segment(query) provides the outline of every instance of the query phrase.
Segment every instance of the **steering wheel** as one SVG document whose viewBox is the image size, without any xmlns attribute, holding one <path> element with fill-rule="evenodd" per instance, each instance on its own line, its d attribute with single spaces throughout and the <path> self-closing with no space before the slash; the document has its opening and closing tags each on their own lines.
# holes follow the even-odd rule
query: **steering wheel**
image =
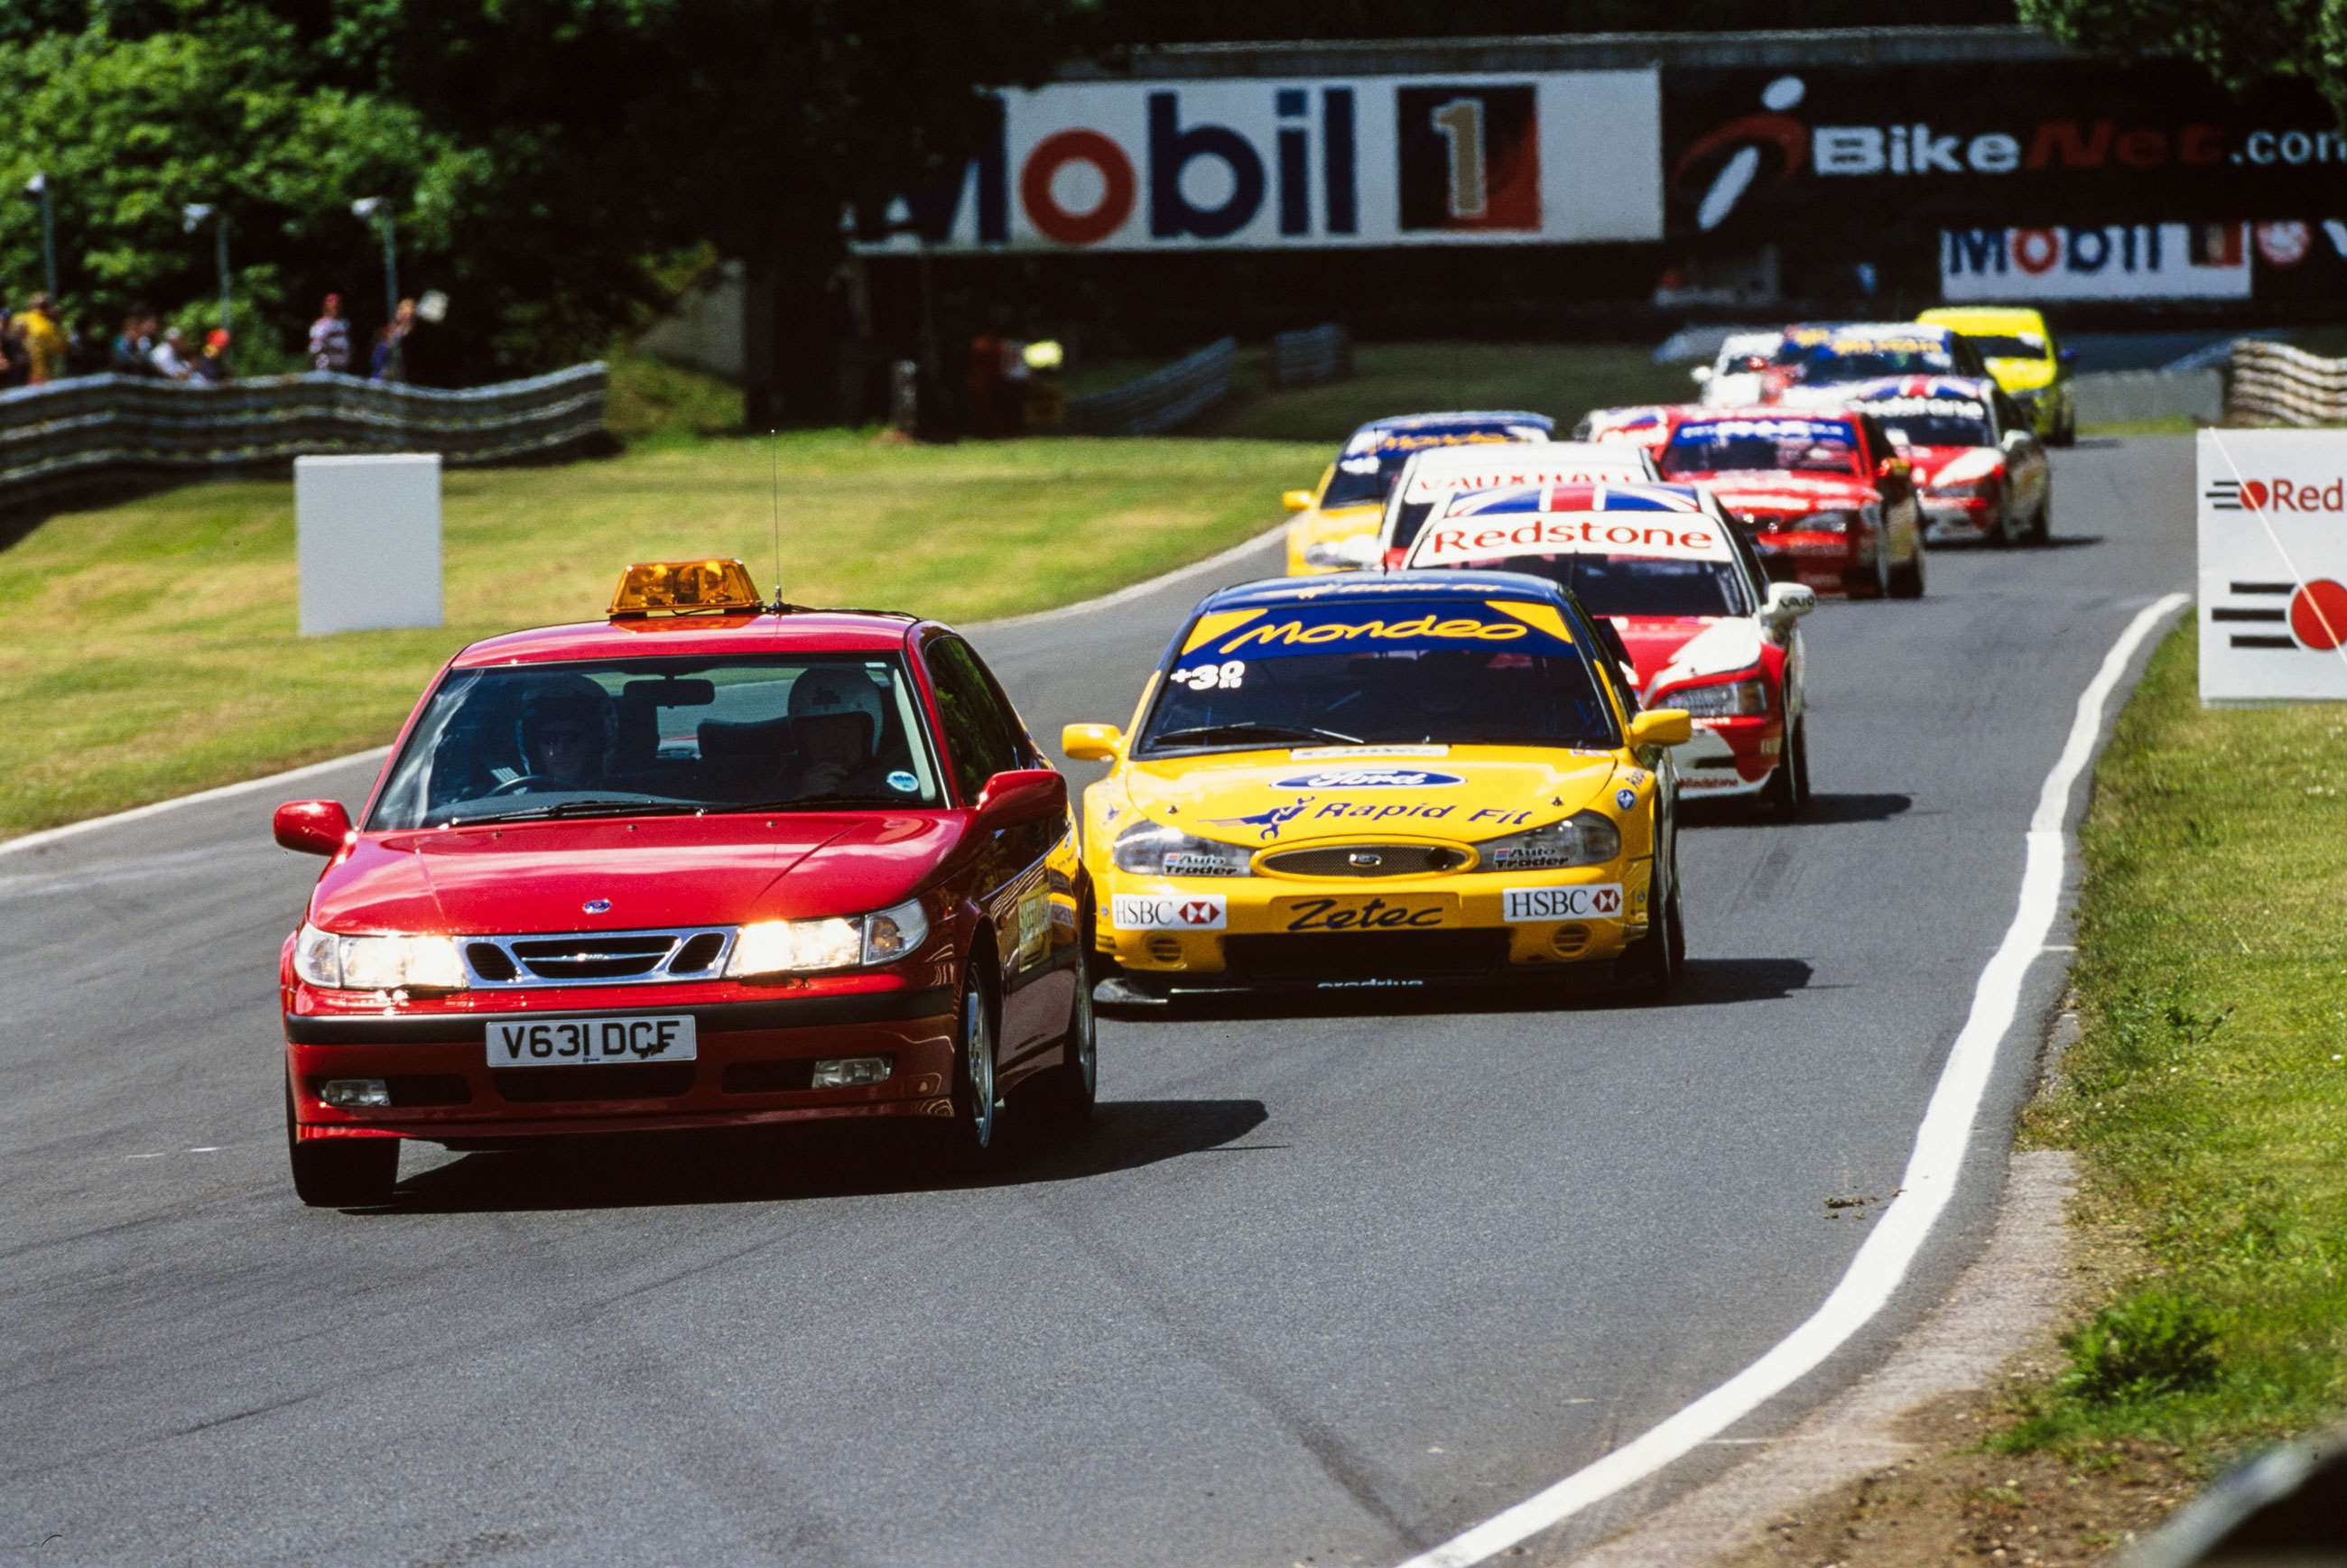
<svg viewBox="0 0 2347 1568">
<path fill-rule="evenodd" d="M 492 798 L 511 795 L 530 788 L 541 786 L 559 787 L 559 782 L 547 775 L 528 774 L 508 780 L 495 786 L 484 798 Z"/>
</svg>

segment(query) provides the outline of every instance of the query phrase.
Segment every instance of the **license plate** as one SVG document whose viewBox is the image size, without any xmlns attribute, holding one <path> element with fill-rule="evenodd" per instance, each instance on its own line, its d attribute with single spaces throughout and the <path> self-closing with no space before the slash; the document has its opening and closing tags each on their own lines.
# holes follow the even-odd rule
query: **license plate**
<svg viewBox="0 0 2347 1568">
<path fill-rule="evenodd" d="M 550 1067 L 596 1063 L 693 1061 L 697 1056 L 695 1020 L 689 1014 L 573 1018 L 490 1020 L 487 1024 L 487 1063 L 491 1068 Z"/>
<path fill-rule="evenodd" d="M 1275 899 L 1271 912 L 1286 931 L 1296 932 L 1398 930 L 1434 928 L 1454 925 L 1458 918 L 1458 901 L 1452 895 L 1380 894 L 1377 895 L 1334 895 Z"/>
</svg>

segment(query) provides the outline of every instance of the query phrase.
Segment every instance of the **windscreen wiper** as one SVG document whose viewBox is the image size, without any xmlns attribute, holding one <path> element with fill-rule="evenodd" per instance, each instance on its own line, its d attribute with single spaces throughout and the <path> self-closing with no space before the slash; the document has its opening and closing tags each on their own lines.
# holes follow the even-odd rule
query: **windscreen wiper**
<svg viewBox="0 0 2347 1568">
<path fill-rule="evenodd" d="M 1220 740 L 1239 741 L 1255 739 L 1274 741 L 1319 740 L 1346 744 L 1366 744 L 1360 738 L 1316 726 L 1302 726 L 1248 721 L 1243 721 L 1179 729 L 1150 736 L 1147 743 L 1153 746 L 1170 743 L 1209 743 Z"/>
<path fill-rule="evenodd" d="M 474 816 L 450 816 L 448 826 L 488 825 L 589 816 L 698 815 L 719 807 L 708 803 L 591 799 L 562 802 L 517 811 Z"/>
</svg>

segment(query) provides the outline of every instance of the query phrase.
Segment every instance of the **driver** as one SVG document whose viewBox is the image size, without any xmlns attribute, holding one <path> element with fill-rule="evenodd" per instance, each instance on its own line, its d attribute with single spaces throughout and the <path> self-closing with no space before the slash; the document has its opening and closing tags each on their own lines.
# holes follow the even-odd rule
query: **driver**
<svg viewBox="0 0 2347 1568">
<path fill-rule="evenodd" d="M 538 778 L 561 788 L 593 786 L 601 780 L 617 719 L 610 700 L 600 685 L 582 674 L 550 675 L 534 683 L 522 699 L 516 726 L 516 740 L 523 760 L 524 777 Z"/>
<path fill-rule="evenodd" d="M 792 732 L 800 754 L 799 773 L 792 794 L 798 796 L 840 794 L 884 794 L 886 767 L 875 754 L 883 726 L 884 701 L 878 686 L 861 670 L 844 665 L 815 665 L 793 682 L 787 702 Z"/>
</svg>

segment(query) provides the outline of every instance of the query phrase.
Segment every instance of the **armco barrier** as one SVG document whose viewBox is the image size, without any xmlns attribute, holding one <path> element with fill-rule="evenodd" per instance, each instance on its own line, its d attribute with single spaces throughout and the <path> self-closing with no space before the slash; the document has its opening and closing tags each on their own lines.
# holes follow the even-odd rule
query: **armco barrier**
<svg viewBox="0 0 2347 1568">
<path fill-rule="evenodd" d="M 1230 395 L 1236 340 L 1227 337 L 1134 381 L 1106 391 L 1072 397 L 1067 400 L 1065 428 L 1074 434 L 1130 436 L 1163 434 L 1187 423 Z"/>
<path fill-rule="evenodd" d="M 453 466 L 556 451 L 602 431 L 609 373 L 600 361 L 522 381 L 458 391 L 414 387 L 324 373 L 251 379 L 220 386 L 105 374 L 0 393 L 0 509 L 72 487 L 177 472 L 222 471 L 274 466 L 302 455 L 435 451 Z"/>
<path fill-rule="evenodd" d="M 1276 334 L 1272 339 L 1269 364 L 1270 384 L 1274 389 L 1312 386 L 1350 377 L 1353 369 L 1351 340 L 1348 329 L 1337 323 L 1328 323 L 1314 329 Z"/>
<path fill-rule="evenodd" d="M 2072 385 L 2076 422 L 2081 425 L 2144 422 L 2183 415 L 2201 424 L 2218 424 L 2224 416 L 2223 374 L 2214 368 L 2190 371 L 2127 371 L 2082 374 Z"/>
<path fill-rule="evenodd" d="M 2233 344 L 2230 391 L 2227 409 L 2229 422 L 2316 425 L 2347 422 L 2347 361 L 2322 358 L 2286 344 L 2245 339 Z"/>
</svg>

